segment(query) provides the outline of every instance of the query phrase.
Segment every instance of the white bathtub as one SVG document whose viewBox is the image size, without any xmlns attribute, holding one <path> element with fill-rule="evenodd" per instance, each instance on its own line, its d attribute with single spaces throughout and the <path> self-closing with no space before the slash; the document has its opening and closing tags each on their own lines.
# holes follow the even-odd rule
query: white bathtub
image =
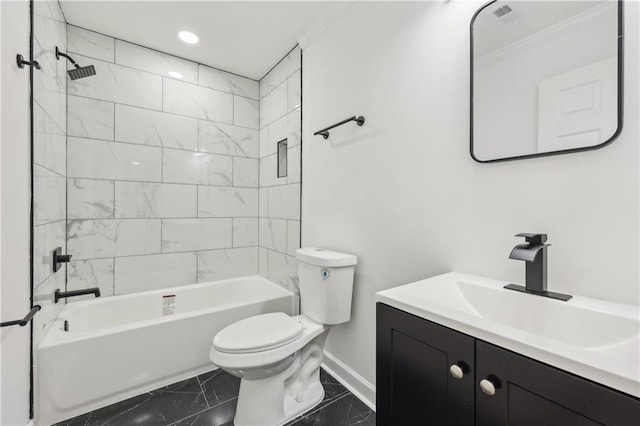
<svg viewBox="0 0 640 426">
<path fill-rule="evenodd" d="M 295 314 L 295 299 L 292 293 L 259 276 L 251 276 L 128 295 L 102 298 L 67 304 L 38 348 L 37 406 L 38 410 L 37 425 L 48 425 L 204 372 L 214 368 L 208 357 L 213 338 L 218 331 L 237 320 L 258 314 L 279 311 Z M 167 295 L 175 295 L 175 312 L 163 315 L 163 297 Z M 65 319 L 69 325 L 69 331 L 63 331 Z"/>
</svg>

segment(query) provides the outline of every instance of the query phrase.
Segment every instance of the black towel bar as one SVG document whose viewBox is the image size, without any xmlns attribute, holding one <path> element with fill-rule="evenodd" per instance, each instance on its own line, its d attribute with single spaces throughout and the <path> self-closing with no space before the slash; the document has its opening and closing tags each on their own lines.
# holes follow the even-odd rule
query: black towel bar
<svg viewBox="0 0 640 426">
<path fill-rule="evenodd" d="M 314 133 L 314 135 L 322 135 L 324 139 L 328 139 L 329 135 L 329 130 L 347 123 L 352 121 L 356 122 L 358 126 L 362 126 L 365 122 L 365 118 L 362 116 L 353 116 L 348 118 L 333 125 L 329 126 Z"/>
<path fill-rule="evenodd" d="M 32 308 L 24 318 L 20 320 L 16 320 L 4 322 L 0 323 L 0 327 L 4 327 L 8 326 L 17 325 L 24 326 L 28 324 L 29 322 L 41 308 L 41 306 L 39 305 L 34 305 Z"/>
</svg>

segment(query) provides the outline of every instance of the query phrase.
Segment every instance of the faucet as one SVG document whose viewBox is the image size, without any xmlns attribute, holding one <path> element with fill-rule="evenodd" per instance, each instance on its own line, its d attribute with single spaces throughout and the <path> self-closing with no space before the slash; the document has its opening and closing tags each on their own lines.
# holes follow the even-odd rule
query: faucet
<svg viewBox="0 0 640 426">
<path fill-rule="evenodd" d="M 74 290 L 68 291 L 63 292 L 58 289 L 54 292 L 54 303 L 58 303 L 60 299 L 84 295 L 93 294 L 97 297 L 101 297 L 100 289 L 96 287 L 90 288 L 78 290 Z"/>
<path fill-rule="evenodd" d="M 520 233 L 515 236 L 525 238 L 525 243 L 516 245 L 512 250 L 509 256 L 510 259 L 520 260 L 525 261 L 525 286 L 513 284 L 508 284 L 504 288 L 565 301 L 572 299 L 571 295 L 553 292 L 547 290 L 547 248 L 551 244 L 545 244 L 547 240 L 547 234 L 525 233 Z"/>
</svg>

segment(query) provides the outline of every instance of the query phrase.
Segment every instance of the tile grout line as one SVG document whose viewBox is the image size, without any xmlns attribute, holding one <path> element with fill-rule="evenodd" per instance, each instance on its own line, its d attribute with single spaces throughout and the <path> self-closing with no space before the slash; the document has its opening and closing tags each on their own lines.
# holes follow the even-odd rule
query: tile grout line
<svg viewBox="0 0 640 426">
<path fill-rule="evenodd" d="M 199 120 L 209 122 L 215 124 L 222 124 L 244 129 L 249 130 L 258 131 L 261 129 L 237 125 L 233 124 L 233 122 L 218 121 L 198 116 L 188 115 L 169 111 L 165 111 L 162 109 L 156 109 L 138 105 L 128 104 L 123 102 L 119 102 L 112 99 L 105 99 L 74 93 L 68 93 L 68 96 L 70 96 L 102 102 L 115 104 L 132 108 L 140 109 L 152 112 L 165 114 L 195 120 Z"/>
</svg>

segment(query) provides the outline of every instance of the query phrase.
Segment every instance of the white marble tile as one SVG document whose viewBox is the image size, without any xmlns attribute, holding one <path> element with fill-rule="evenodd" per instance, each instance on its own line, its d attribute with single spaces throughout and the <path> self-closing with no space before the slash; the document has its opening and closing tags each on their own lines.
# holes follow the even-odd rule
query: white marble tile
<svg viewBox="0 0 640 426">
<path fill-rule="evenodd" d="M 53 273 L 52 268 L 52 252 L 57 247 L 62 247 L 64 252 L 66 245 L 66 222 L 63 220 L 44 225 L 34 226 L 33 237 L 34 235 L 34 254 L 33 261 L 34 285 L 37 286 L 49 277 Z"/>
<path fill-rule="evenodd" d="M 67 142 L 68 148 L 68 176 L 82 178 L 154 181 L 161 181 L 161 152 L 160 148 L 79 138 L 69 137 Z"/>
<path fill-rule="evenodd" d="M 94 259 L 70 262 L 68 267 L 67 290 L 75 290 L 98 287 L 101 293 L 101 297 L 113 296 L 114 292 L 114 258 L 108 258 L 104 259 Z M 95 297 L 92 295 L 70 298 L 67 302 L 74 302 L 84 300 L 90 300 Z"/>
<path fill-rule="evenodd" d="M 287 221 L 280 219 L 260 218 L 259 232 L 260 236 L 259 240 L 260 246 L 280 252 L 285 253 L 287 249 Z"/>
<path fill-rule="evenodd" d="M 193 185 L 172 184 L 143 182 L 130 182 L 116 181 L 115 186 L 115 218 L 160 218 L 197 217 L 197 187 Z"/>
<path fill-rule="evenodd" d="M 291 148 L 300 144 L 301 136 L 301 110 L 295 110 L 285 116 L 275 121 L 267 127 L 266 143 L 260 142 L 265 149 L 266 150 L 261 151 L 261 157 L 272 154 L 277 152 L 277 143 L 283 139 L 287 139 L 288 148 Z"/>
<path fill-rule="evenodd" d="M 257 246 L 259 241 L 258 235 L 259 225 L 258 218 L 233 218 L 233 247 Z"/>
<path fill-rule="evenodd" d="M 232 124 L 233 120 L 233 95 L 199 86 L 170 79 L 164 77 L 163 90 L 163 111 L 219 122 Z"/>
<path fill-rule="evenodd" d="M 290 256 L 277 252 L 271 250 L 267 250 L 267 279 L 295 293 L 299 293 L 297 270 L 297 265 L 295 257 Z"/>
<path fill-rule="evenodd" d="M 39 104 L 34 103 L 33 117 L 34 127 L 34 148 L 33 146 L 34 163 L 42 166 L 62 175 L 66 175 L 66 138 L 64 133 L 44 111 Z"/>
<path fill-rule="evenodd" d="M 199 218 L 197 219 L 162 219 L 162 253 L 227 248 L 232 246 L 232 218 Z"/>
<path fill-rule="evenodd" d="M 34 176 L 34 224 L 38 225 L 66 219 L 66 207 L 65 203 L 66 195 L 66 181 L 64 177 L 56 173 L 35 164 L 33 172 Z"/>
<path fill-rule="evenodd" d="M 262 128 L 279 118 L 287 114 L 287 84 L 285 82 L 272 91 L 260 101 L 260 128 Z"/>
<path fill-rule="evenodd" d="M 113 140 L 114 136 L 114 103 L 74 96 L 68 96 L 67 132 L 69 136 L 73 136 L 98 139 L 107 140 Z"/>
<path fill-rule="evenodd" d="M 259 132 L 259 157 L 261 158 L 267 155 L 268 151 L 267 146 L 268 148 L 268 132 L 269 126 L 266 127 L 262 128 L 261 128 Z"/>
<path fill-rule="evenodd" d="M 277 173 L 277 154 L 273 154 L 266 157 L 260 159 L 260 187 L 268 187 L 278 185 L 282 185 L 287 183 L 287 177 L 278 178 Z"/>
<path fill-rule="evenodd" d="M 204 282 L 258 274 L 258 251 L 257 247 L 246 247 L 244 248 L 236 248 L 221 250 L 204 251 L 198 253 L 198 282 Z"/>
<path fill-rule="evenodd" d="M 108 62 L 114 62 L 114 39 L 110 37 L 91 31 L 76 27 L 68 24 L 67 29 L 68 50 L 72 53 L 78 54 Z"/>
<path fill-rule="evenodd" d="M 77 55 L 75 59 L 82 66 L 95 65 L 96 75 L 78 80 L 69 80 L 67 86 L 68 94 L 75 95 L 124 104 L 158 110 L 162 110 L 162 77 L 149 73 L 83 56 Z"/>
<path fill-rule="evenodd" d="M 301 51 L 299 47 L 296 47 L 260 81 L 260 94 L 261 98 L 265 96 L 284 81 L 297 70 L 301 68 Z"/>
<path fill-rule="evenodd" d="M 41 53 L 45 56 L 34 55 L 34 59 L 38 61 L 42 65 L 41 61 L 45 59 L 55 67 L 55 45 L 66 51 L 67 42 L 66 25 L 64 18 L 60 19 L 61 14 L 59 4 L 53 1 L 51 2 L 34 2 L 34 15 L 33 30 L 34 40 L 43 48 Z"/>
<path fill-rule="evenodd" d="M 115 258 L 115 294 L 127 294 L 154 290 L 196 283 L 197 260 L 195 252 L 164 254 Z"/>
<path fill-rule="evenodd" d="M 265 187 L 260 187 L 259 190 L 259 216 L 262 217 L 266 217 L 268 216 L 267 211 L 268 190 L 271 188 Z"/>
<path fill-rule="evenodd" d="M 292 75 L 292 76 L 288 78 L 287 83 L 287 112 L 297 109 L 301 108 L 301 71 L 299 70 Z"/>
<path fill-rule="evenodd" d="M 265 216 L 277 218 L 296 220 L 300 219 L 300 184 L 292 184 L 288 185 L 265 188 L 266 194 L 266 212 Z"/>
<path fill-rule="evenodd" d="M 34 289 L 34 298 L 33 303 L 41 306 L 41 309 L 33 319 L 33 341 L 34 345 L 39 344 L 50 328 L 64 306 L 64 303 L 54 303 L 54 293 L 56 289 L 64 289 L 65 285 L 64 278 L 66 274 L 66 265 L 55 274 L 50 275 L 44 282 Z"/>
<path fill-rule="evenodd" d="M 241 188 L 210 186 L 200 186 L 198 189 L 198 215 L 201 217 L 258 217 L 258 189 L 248 188 Z"/>
<path fill-rule="evenodd" d="M 54 0 L 35 0 L 34 3 L 34 16 L 41 16 L 51 20 L 53 20 L 63 24 L 66 22 L 64 18 L 58 2 Z"/>
<path fill-rule="evenodd" d="M 268 255 L 267 253 L 268 249 L 259 246 L 258 251 L 259 260 L 258 265 L 258 272 L 262 277 L 266 278 L 267 276 L 267 259 Z"/>
<path fill-rule="evenodd" d="M 292 148 L 288 149 L 287 168 L 287 182 L 291 184 L 292 183 L 299 183 L 301 179 L 301 146 L 297 145 Z"/>
<path fill-rule="evenodd" d="M 39 61 L 42 68 L 33 74 L 33 96 L 35 103 L 39 104 L 60 130 L 66 130 L 66 103 L 67 99 L 66 92 L 66 76 L 63 78 L 57 75 L 56 64 L 52 64 L 43 58 Z"/>
<path fill-rule="evenodd" d="M 199 85 L 240 96 L 258 100 L 259 98 L 259 84 L 257 81 L 229 73 L 216 69 L 202 65 L 200 65 L 199 72 Z"/>
<path fill-rule="evenodd" d="M 70 178 L 67 180 L 68 218 L 73 219 L 91 219 L 114 218 L 114 182 L 109 180 L 78 179 Z"/>
<path fill-rule="evenodd" d="M 194 62 L 189 61 L 164 53 L 119 40 L 116 40 L 115 61 L 118 64 L 161 75 L 166 77 L 171 78 L 168 73 L 172 71 L 180 73 L 183 77 L 179 80 L 195 84 L 198 84 L 198 64 Z"/>
<path fill-rule="evenodd" d="M 256 130 L 230 125 L 199 120 L 198 129 L 199 146 L 198 151 L 247 157 L 257 158 L 259 154 L 259 132 Z"/>
<path fill-rule="evenodd" d="M 258 129 L 260 124 L 260 118 L 259 114 L 260 108 L 260 103 L 261 102 L 242 97 L 236 96 L 234 98 L 234 125 L 255 129 Z"/>
<path fill-rule="evenodd" d="M 286 252 L 291 256 L 295 257 L 297 248 L 300 248 L 300 221 L 289 220 L 287 223 L 287 248 Z"/>
<path fill-rule="evenodd" d="M 160 219 L 100 219 L 98 220 L 69 220 L 68 225 L 68 240 L 67 244 L 68 252 L 76 260 L 146 254 L 160 253 L 161 225 Z"/>
<path fill-rule="evenodd" d="M 258 187 L 259 183 L 259 171 L 260 161 L 257 159 L 234 157 L 233 160 L 233 186 L 246 187 Z"/>
<path fill-rule="evenodd" d="M 209 185 L 232 185 L 232 157 L 200 152 L 192 152 L 167 149 L 163 149 L 163 181 L 177 183 Z"/>
<path fill-rule="evenodd" d="M 197 150 L 198 125 L 196 119 L 160 112 L 117 104 L 115 111 L 115 140 L 124 142 L 189 150 Z"/>
</svg>

